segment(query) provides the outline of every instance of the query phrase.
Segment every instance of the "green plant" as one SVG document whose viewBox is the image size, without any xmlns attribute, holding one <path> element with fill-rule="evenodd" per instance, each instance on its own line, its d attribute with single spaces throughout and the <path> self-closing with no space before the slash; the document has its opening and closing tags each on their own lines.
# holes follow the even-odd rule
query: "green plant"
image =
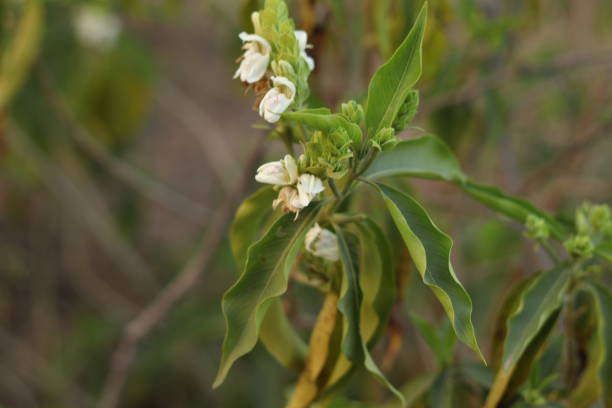
<svg viewBox="0 0 612 408">
<path fill-rule="evenodd" d="M 389 254 L 391 246 L 384 228 L 359 209 L 356 196 L 373 193 L 386 208 L 424 282 L 443 305 L 453 331 L 439 332 L 416 316 L 414 322 L 435 352 L 442 372 L 430 383 L 429 406 L 441 406 L 437 399 L 456 369 L 452 360 L 454 337 L 470 347 L 484 363 L 472 322 L 472 300 L 456 276 L 450 261 L 452 241 L 434 222 L 423 205 L 406 192 L 379 181 L 386 177 L 426 178 L 451 183 L 495 211 L 526 225 L 526 235 L 547 251 L 556 266 L 528 277 L 510 292 L 498 316 L 491 354 L 492 381 L 481 381 L 485 408 L 569 403 L 571 407 L 588 407 L 601 397 L 605 407 L 612 407 L 612 293 L 600 282 L 599 272 L 612 258 L 612 223 L 608 206 L 585 205 L 576 212 L 575 227 L 540 210 L 526 200 L 510 196 L 495 188 L 476 183 L 463 173 L 451 150 L 439 139 L 429 134 L 403 141 L 396 136 L 413 118 L 420 100 L 414 87 L 422 72 L 422 45 L 427 16 L 427 4 L 419 13 L 410 32 L 390 58 L 372 76 L 364 105 L 348 100 L 336 114 L 327 108 L 308 108 L 308 77 L 315 64 L 307 54 L 306 33 L 295 31 L 283 0 L 267 0 L 263 10 L 252 14 L 254 34 L 240 34 L 246 49 L 236 76 L 260 95 L 259 113 L 271 125 L 270 136 L 283 141 L 288 153 L 282 160 L 261 165 L 255 180 L 269 184 L 244 201 L 238 211 L 230 235 L 233 253 L 243 273 L 222 299 L 227 331 L 215 386 L 222 384 L 235 360 L 252 350 L 259 339 L 280 363 L 301 373 L 287 407 L 307 407 L 316 401 L 332 405 L 333 395 L 353 372 L 365 369 L 386 386 L 405 406 L 406 396 L 387 380 L 369 353 L 385 329 L 397 293 Z M 318 289 L 324 300 L 308 346 L 293 327 L 280 302 L 292 276 Z M 562 319 L 565 332 L 564 367 L 559 374 L 539 369 L 539 360 L 556 325 Z M 585 360 L 581 366 L 573 361 L 579 353 Z"/>
</svg>

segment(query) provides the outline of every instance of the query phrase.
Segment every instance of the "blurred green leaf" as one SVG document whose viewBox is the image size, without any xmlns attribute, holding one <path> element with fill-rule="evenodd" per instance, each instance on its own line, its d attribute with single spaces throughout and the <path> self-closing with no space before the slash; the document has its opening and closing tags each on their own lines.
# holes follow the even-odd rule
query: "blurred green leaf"
<svg viewBox="0 0 612 408">
<path fill-rule="evenodd" d="M 361 333 L 369 348 L 375 345 L 387 326 L 389 316 L 393 307 L 395 299 L 395 277 L 391 262 L 392 256 L 391 249 L 387 238 L 381 228 L 370 218 L 366 219 L 358 224 L 360 245 L 359 281 L 363 296 L 363 300 L 361 312 Z"/>
<path fill-rule="evenodd" d="M 588 355 L 586 367 L 580 383 L 570 396 L 569 402 L 571 407 L 589 407 L 598 397 L 603 396 L 603 408 L 612 408 L 612 294 L 609 289 L 597 283 L 590 283 L 585 287 L 594 297 L 596 308 L 597 326 Z"/>
<path fill-rule="evenodd" d="M 555 220 L 545 212 L 539 209 L 527 200 L 511 196 L 504 193 L 498 188 L 478 184 L 471 181 L 468 181 L 460 186 L 474 198 L 493 210 L 503 214 L 524 224 L 528 215 L 532 214 L 545 220 L 554 236 L 560 240 L 565 234 L 564 229 L 559 222 Z"/>
<path fill-rule="evenodd" d="M 345 237 L 346 233 L 336 226 L 335 231 L 338 239 L 338 243 L 343 272 L 338 308 L 346 320 L 345 336 L 342 343 L 342 352 L 352 363 L 358 367 L 362 365 L 379 381 L 389 389 L 401 402 L 403 407 L 406 405 L 402 394 L 389 382 L 371 357 L 365 341 L 361 334 L 361 304 L 363 297 L 359 283 L 358 258 L 355 247 L 350 247 Z"/>
<path fill-rule="evenodd" d="M 595 249 L 595 253 L 599 256 L 610 262 L 612 262 L 612 242 L 606 242 L 599 244 Z"/>
<path fill-rule="evenodd" d="M 463 181 L 466 177 L 463 173 L 454 155 L 442 140 L 432 135 L 427 135 L 400 142 L 393 150 L 380 153 L 362 176 L 372 180 L 384 177 L 398 176 L 402 175 L 406 176 L 458 182 Z"/>
<path fill-rule="evenodd" d="M 44 19 L 44 9 L 42 3 L 37 0 L 28 0 L 23 3 L 23 10 L 19 21 L 15 30 L 12 35 L 13 40 L 3 49 L 1 50 L 2 54 L 0 60 L 0 112 L 4 110 L 14 93 L 24 81 L 33 63 L 38 52 L 40 42 L 42 35 Z"/>
<path fill-rule="evenodd" d="M 421 75 L 422 65 L 422 44 L 427 16 L 427 4 L 425 3 L 416 20 L 413 27 L 402 43 L 388 61 L 379 68 L 371 79 L 368 89 L 368 100 L 366 110 L 366 119 L 368 134 L 372 138 L 381 128 L 391 127 L 400 108 L 410 91 Z"/>
<path fill-rule="evenodd" d="M 483 357 L 476 340 L 474 328 L 471 320 L 472 304 L 470 297 L 455 275 L 450 260 L 450 253 L 452 246 L 452 239 L 440 230 L 433 222 L 422 206 L 408 195 L 388 186 L 381 184 L 374 184 L 384 200 L 397 228 L 400 232 L 413 261 L 425 284 L 431 288 L 443 306 L 452 324 L 458 339 L 465 343 L 475 351 L 484 362 Z"/>
<path fill-rule="evenodd" d="M 294 220 L 294 214 L 286 214 L 271 227 L 262 238 L 249 248 L 244 270 L 238 281 L 224 294 L 222 307 L 226 322 L 226 330 L 221 361 L 213 387 L 221 385 L 235 360 L 247 353 L 255 346 L 262 321 L 272 301 L 280 296 L 286 291 L 288 278 L 292 266 L 303 244 L 306 232 L 312 226 L 320 208 L 320 203 L 313 203 L 302 211 L 298 219 Z"/>
<path fill-rule="evenodd" d="M 502 400 L 508 389 L 527 377 L 529 367 L 547 338 L 556 320 L 568 286 L 570 274 L 566 266 L 562 265 L 540 273 L 531 279 L 527 284 L 521 285 L 514 291 L 506 304 L 506 308 L 511 312 L 507 321 L 507 331 L 500 366 L 494 383 L 487 400 L 487 408 L 495 407 Z"/>
<path fill-rule="evenodd" d="M 415 326 L 433 352 L 440 366 L 445 366 L 451 362 L 453 349 L 455 342 L 455 336 L 451 326 L 442 324 L 440 327 L 437 327 L 413 313 L 411 318 Z"/>
</svg>

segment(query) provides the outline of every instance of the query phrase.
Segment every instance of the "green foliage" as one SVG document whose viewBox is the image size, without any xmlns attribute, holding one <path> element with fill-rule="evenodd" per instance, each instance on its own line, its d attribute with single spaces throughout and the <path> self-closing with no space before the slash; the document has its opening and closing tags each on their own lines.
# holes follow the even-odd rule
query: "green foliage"
<svg viewBox="0 0 612 408">
<path fill-rule="evenodd" d="M 434 136 L 426 135 L 418 138 L 402 141 L 392 150 L 379 155 L 363 174 L 364 178 L 375 180 L 383 177 L 402 176 L 419 177 L 437 180 L 454 181 L 463 181 L 466 177 L 462 172 L 456 159 L 448 147 L 439 139 Z"/>
<path fill-rule="evenodd" d="M 498 320 L 506 319 L 507 328 L 500 334 L 498 330 L 498 336 L 504 335 L 503 346 L 503 352 L 499 361 L 499 369 L 487 401 L 486 407 L 494 407 L 509 393 L 526 379 L 530 367 L 547 338 L 558 316 L 561 305 L 568 289 L 570 275 L 566 266 L 560 266 L 540 273 L 515 289 L 502 309 L 502 313 Z"/>
<path fill-rule="evenodd" d="M 375 184 L 376 188 L 381 195 L 401 235 L 414 263 L 422 278 L 424 283 L 432 289 L 444 308 L 455 331 L 457 338 L 469 346 L 484 360 L 477 343 L 473 325 L 471 320 L 472 306 L 471 299 L 457 278 L 450 262 L 450 253 L 453 241 L 435 225 L 422 206 L 409 196 L 397 190 L 382 184 Z"/>
<path fill-rule="evenodd" d="M 388 61 L 378 69 L 372 78 L 368 90 L 368 100 L 366 110 L 366 119 L 367 129 L 370 136 L 376 135 L 380 129 L 392 126 L 400 110 L 406 101 L 410 97 L 412 88 L 419 78 L 422 70 L 422 45 L 428 8 L 424 5 L 415 22 L 413 27 L 402 43 Z"/>
<path fill-rule="evenodd" d="M 255 346 L 261 323 L 272 301 L 283 294 L 286 290 L 288 277 L 292 266 L 303 244 L 306 232 L 312 225 L 319 210 L 318 206 L 314 205 L 304 211 L 299 221 L 294 222 L 292 215 L 288 214 L 277 221 L 266 233 L 263 237 L 249 248 L 244 270 L 239 280 L 225 294 L 223 300 L 223 312 L 226 319 L 226 334 L 223 347 L 223 355 L 215 382 L 215 386 L 219 386 L 224 380 L 231 366 L 236 359 L 247 353 Z"/>
<path fill-rule="evenodd" d="M 18 90 L 20 86 L 26 78 L 37 54 L 42 35 L 44 20 L 44 8 L 42 3 L 37 0 L 26 0 L 22 6 L 19 21 L 12 36 L 13 41 L 5 47 L 0 48 L 0 112 L 4 111 L 14 93 Z"/>
</svg>

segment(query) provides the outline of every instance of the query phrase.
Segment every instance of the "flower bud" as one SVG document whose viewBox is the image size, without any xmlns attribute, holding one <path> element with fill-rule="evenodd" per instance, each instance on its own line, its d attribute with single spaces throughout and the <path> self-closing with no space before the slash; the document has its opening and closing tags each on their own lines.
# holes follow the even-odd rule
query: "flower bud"
<svg viewBox="0 0 612 408">
<path fill-rule="evenodd" d="M 411 122 L 416 114 L 419 103 L 419 94 L 417 90 L 412 90 L 408 95 L 402 105 L 401 105 L 397 115 L 392 125 L 396 132 L 396 133 L 401 131 L 405 128 L 407 124 Z"/>
<path fill-rule="evenodd" d="M 542 241 L 548 239 L 550 235 L 549 227 L 545 220 L 541 218 L 531 214 L 529 214 L 526 220 L 525 227 L 526 225 L 526 236 L 530 238 L 535 240 Z"/>
<path fill-rule="evenodd" d="M 594 246 L 592 242 L 590 237 L 586 235 L 579 234 L 572 237 L 564 242 L 564 245 L 567 251 L 574 257 L 587 259 L 592 257 L 594 252 Z"/>
<path fill-rule="evenodd" d="M 391 150 L 398 144 L 399 140 L 395 135 L 395 129 L 388 127 L 379 130 L 375 136 L 371 141 L 372 145 L 377 149 L 381 151 L 386 151 Z"/>
<path fill-rule="evenodd" d="M 344 116 L 350 121 L 358 125 L 362 123 L 365 117 L 364 111 L 362 106 L 353 100 L 349 101 L 341 105 L 341 111 Z"/>
<path fill-rule="evenodd" d="M 314 255 L 329 261 L 334 262 L 339 261 L 339 254 L 338 243 L 336 235 L 329 230 L 321 228 L 317 222 L 307 233 L 305 239 L 305 249 Z"/>
</svg>

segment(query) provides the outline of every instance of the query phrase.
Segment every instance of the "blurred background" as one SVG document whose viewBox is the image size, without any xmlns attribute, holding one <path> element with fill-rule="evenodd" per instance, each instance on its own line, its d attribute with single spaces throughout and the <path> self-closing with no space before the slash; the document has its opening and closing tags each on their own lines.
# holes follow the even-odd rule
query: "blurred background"
<svg viewBox="0 0 612 408">
<path fill-rule="evenodd" d="M 266 140 L 253 98 L 233 76 L 241 50 L 237 33 L 250 30 L 249 14 L 263 3 L 257 0 L 182 0 L 70 1 L 0 0 L 0 407 L 92 407 L 102 400 L 101 407 L 278 407 L 297 375 L 285 371 L 259 346 L 235 365 L 225 386 L 211 390 L 224 331 L 220 297 L 239 274 L 224 236 L 234 210 L 241 200 L 257 188 L 252 177 L 258 163 L 280 157 L 282 144 Z M 471 178 L 533 200 L 544 209 L 569 216 L 581 201 L 612 202 L 612 2 L 606 0 L 431 0 L 424 52 L 424 74 L 418 84 L 422 100 L 415 125 L 446 140 Z M 370 76 L 403 39 L 423 1 L 417 0 L 290 0 L 297 27 L 308 31 L 316 66 L 313 72 L 311 106 L 336 106 L 348 99 L 363 100 Z M 513 282 L 547 265 L 548 260 L 523 237 L 521 226 L 497 217 L 450 185 L 424 181 L 407 185 L 431 211 L 434 219 L 455 240 L 454 267 L 472 296 L 479 341 L 486 353 L 502 295 Z M 416 310 L 433 324 L 443 324 L 443 310 L 410 271 L 409 258 L 398 249 L 396 262 L 402 290 L 387 337 L 373 353 L 396 385 L 436 370 L 436 361 L 414 326 L 409 315 Z M 313 322 L 319 301 L 314 290 L 292 283 L 286 301 L 297 327 L 306 332 Z M 348 386 L 347 396 L 376 403 L 389 397 L 368 375 L 357 375 Z M 455 356 L 460 361 L 475 361 L 475 357 L 460 345 Z M 412 128 L 405 137 L 423 132 Z M 139 316 L 138 325 L 125 325 Z"/>
</svg>

